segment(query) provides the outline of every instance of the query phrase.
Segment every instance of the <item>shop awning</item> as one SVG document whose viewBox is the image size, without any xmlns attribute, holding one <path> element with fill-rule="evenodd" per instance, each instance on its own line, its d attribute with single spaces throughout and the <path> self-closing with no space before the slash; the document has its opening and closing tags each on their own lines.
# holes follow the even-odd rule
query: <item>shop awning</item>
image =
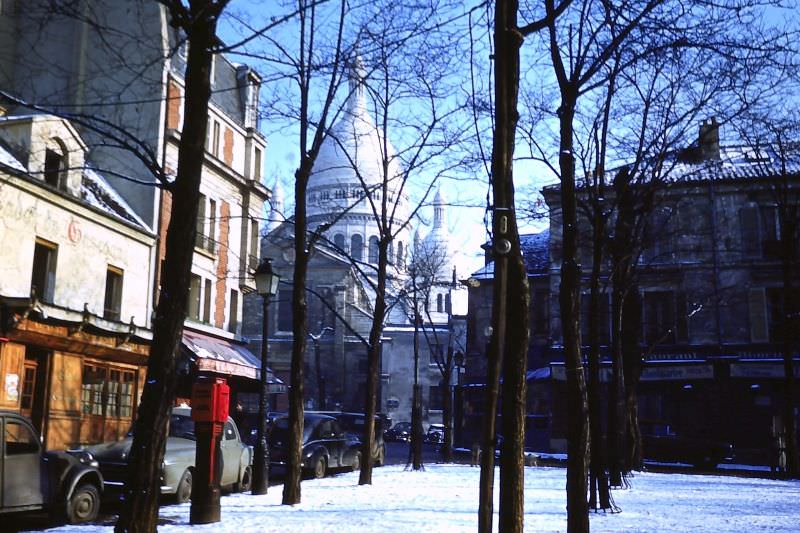
<svg viewBox="0 0 800 533">
<path fill-rule="evenodd" d="M 260 359 L 256 357 L 243 345 L 190 330 L 183 330 L 183 346 L 193 354 L 194 363 L 199 371 L 211 372 L 217 374 L 231 376 L 231 375 L 258 380 L 260 375 Z M 288 387 L 268 367 L 267 372 L 268 392 L 273 393 L 287 393 Z"/>
</svg>

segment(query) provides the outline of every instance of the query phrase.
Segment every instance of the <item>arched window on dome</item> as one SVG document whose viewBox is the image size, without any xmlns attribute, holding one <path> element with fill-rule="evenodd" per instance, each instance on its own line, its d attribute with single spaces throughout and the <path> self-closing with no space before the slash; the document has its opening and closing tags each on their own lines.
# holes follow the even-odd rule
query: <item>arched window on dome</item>
<svg viewBox="0 0 800 533">
<path fill-rule="evenodd" d="M 345 237 L 342 233 L 337 233 L 334 237 L 334 244 L 338 252 L 339 251 L 344 252 L 345 250 Z"/>
<path fill-rule="evenodd" d="M 442 294 L 437 294 L 436 303 L 436 311 L 440 313 L 444 312 L 443 311 L 443 298 Z"/>
<path fill-rule="evenodd" d="M 445 312 L 449 314 L 451 314 L 452 310 L 451 303 L 450 294 L 445 294 Z"/>
<path fill-rule="evenodd" d="M 375 235 L 369 238 L 369 262 L 373 264 L 378 264 L 379 254 L 378 239 Z"/>
<path fill-rule="evenodd" d="M 351 256 L 354 261 L 363 261 L 363 240 L 360 234 L 354 234 L 351 239 Z"/>
<path fill-rule="evenodd" d="M 399 240 L 398 244 L 397 255 L 397 264 L 398 268 L 400 268 L 404 266 L 404 249 L 403 242 Z"/>
<path fill-rule="evenodd" d="M 387 253 L 387 260 L 389 264 L 393 264 L 393 260 L 394 256 L 393 251 L 393 244 L 391 241 L 388 246 Z"/>
</svg>

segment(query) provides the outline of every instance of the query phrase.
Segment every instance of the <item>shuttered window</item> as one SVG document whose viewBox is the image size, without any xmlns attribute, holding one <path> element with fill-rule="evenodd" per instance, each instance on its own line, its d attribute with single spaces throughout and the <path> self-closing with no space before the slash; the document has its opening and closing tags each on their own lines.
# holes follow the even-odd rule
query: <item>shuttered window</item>
<svg viewBox="0 0 800 533">
<path fill-rule="evenodd" d="M 768 328 L 767 319 L 765 290 L 762 288 L 749 289 L 748 299 L 749 307 L 750 331 L 751 342 L 768 342 Z"/>
</svg>

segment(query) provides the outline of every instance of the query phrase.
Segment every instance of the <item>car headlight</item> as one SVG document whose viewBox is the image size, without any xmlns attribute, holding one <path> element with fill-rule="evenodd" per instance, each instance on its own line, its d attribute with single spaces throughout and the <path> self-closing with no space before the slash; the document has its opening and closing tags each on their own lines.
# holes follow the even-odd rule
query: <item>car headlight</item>
<svg viewBox="0 0 800 533">
<path fill-rule="evenodd" d="M 68 452 L 82 463 L 82 464 L 95 467 L 99 467 L 99 463 L 89 451 L 85 450 L 68 450 Z"/>
</svg>

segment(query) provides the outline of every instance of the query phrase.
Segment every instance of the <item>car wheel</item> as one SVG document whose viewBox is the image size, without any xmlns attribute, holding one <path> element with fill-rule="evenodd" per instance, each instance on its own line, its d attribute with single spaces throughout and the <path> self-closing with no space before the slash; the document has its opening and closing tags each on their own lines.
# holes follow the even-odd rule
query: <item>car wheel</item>
<svg viewBox="0 0 800 533">
<path fill-rule="evenodd" d="M 385 462 L 385 445 L 382 445 L 379 450 L 378 456 L 376 460 L 376 466 L 383 466 Z"/>
<path fill-rule="evenodd" d="M 252 470 L 250 466 L 247 466 L 241 476 L 241 479 L 236 483 L 234 487 L 234 491 L 239 493 L 246 492 L 250 491 L 252 486 Z"/>
<path fill-rule="evenodd" d="M 360 452 L 356 452 L 353 456 L 352 458 L 350 468 L 351 466 L 351 471 L 356 471 L 360 470 L 361 464 L 361 454 Z"/>
<path fill-rule="evenodd" d="M 100 494 L 98 488 L 93 484 L 89 483 L 85 483 L 78 486 L 74 491 L 67 504 L 67 519 L 71 524 L 75 524 L 92 521 L 97 517 L 100 506 Z"/>
<path fill-rule="evenodd" d="M 312 472 L 314 478 L 319 479 L 325 477 L 326 472 L 327 468 L 327 464 L 324 456 L 321 455 L 315 460 Z"/>
<path fill-rule="evenodd" d="M 183 473 L 177 486 L 175 496 L 176 503 L 186 503 L 191 499 L 192 491 L 192 472 L 188 469 L 183 472 Z"/>
</svg>

